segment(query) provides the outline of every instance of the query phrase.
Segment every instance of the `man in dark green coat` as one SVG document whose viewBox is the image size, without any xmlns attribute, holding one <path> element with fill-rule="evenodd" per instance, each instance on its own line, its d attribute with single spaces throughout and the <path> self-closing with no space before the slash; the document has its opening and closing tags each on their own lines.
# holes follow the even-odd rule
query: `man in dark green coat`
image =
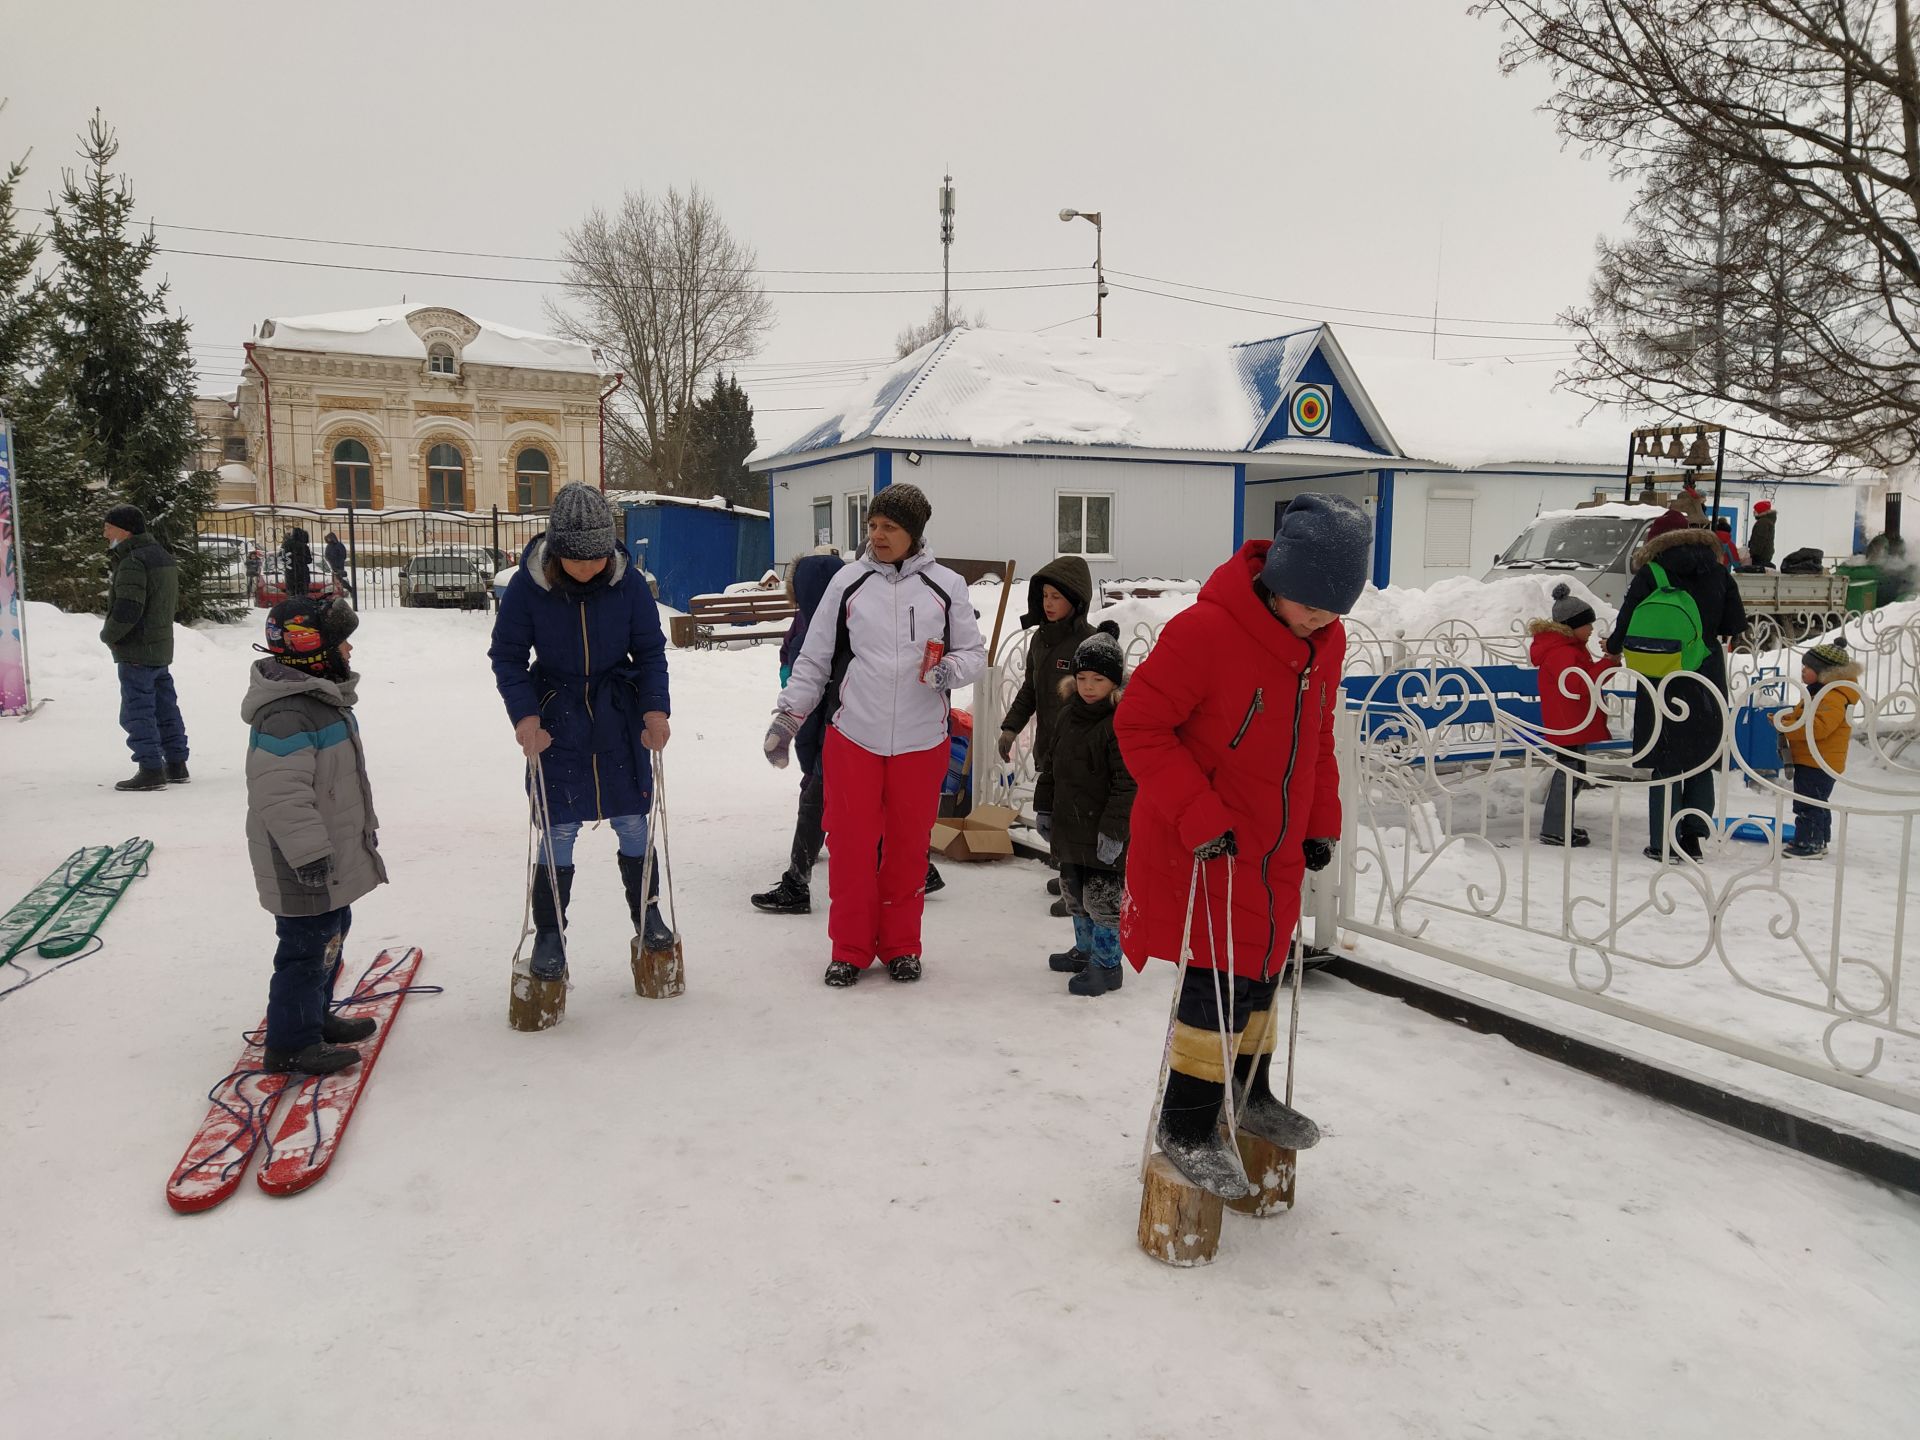
<svg viewBox="0 0 1920 1440">
<path fill-rule="evenodd" d="M 175 557 L 148 532 L 144 515 L 133 505 L 119 505 L 106 512 L 104 531 L 113 568 L 108 613 L 100 635 L 117 663 L 121 694 L 120 720 L 138 769 L 133 776 L 116 784 L 117 791 L 146 791 L 188 781 L 188 739 L 169 668 L 173 657 L 173 623 L 178 606 L 179 574 Z"/>
</svg>

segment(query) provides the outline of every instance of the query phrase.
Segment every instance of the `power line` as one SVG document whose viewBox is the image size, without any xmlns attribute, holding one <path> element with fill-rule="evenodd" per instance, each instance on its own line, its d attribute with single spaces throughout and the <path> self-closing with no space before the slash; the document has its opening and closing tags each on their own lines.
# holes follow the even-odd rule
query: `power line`
<svg viewBox="0 0 1920 1440">
<path fill-rule="evenodd" d="M 1448 323 L 1463 323 L 1538 328 L 1567 329 L 1560 321 L 1535 321 L 1496 319 L 1488 317 L 1434 316 L 1425 313 L 1405 312 L 1345 306 L 1326 302 L 1301 301 L 1224 289 L 1111 269 L 1109 274 L 1151 283 L 1285 306 L 1296 306 L 1313 310 L 1328 310 L 1379 317 L 1412 319 L 1430 323 L 1435 319 Z"/>
<path fill-rule="evenodd" d="M 1113 281 L 1112 286 L 1117 289 L 1206 307 L 1315 324 L 1328 323 L 1316 317 L 1292 312 L 1264 310 L 1135 286 Z M 1525 343 L 1560 343 L 1557 337 L 1541 337 L 1537 340 L 1514 335 L 1440 330 L 1437 334 L 1444 338 L 1473 338 Z M 1430 327 L 1396 327 L 1341 320 L 1342 327 L 1358 330 L 1426 336 L 1435 333 Z"/>
<path fill-rule="evenodd" d="M 156 253 L 277 265 L 477 282 L 528 285 L 549 288 L 573 288 L 563 281 L 351 264 L 336 262 L 179 249 L 156 246 Z M 939 293 L 939 287 L 889 288 L 763 289 L 761 294 L 785 296 L 806 295 L 926 295 Z M 1013 291 L 1077 288 L 1081 282 L 1038 282 L 1025 284 L 953 287 L 955 293 L 996 293 Z"/>
<path fill-rule="evenodd" d="M 257 238 L 284 242 L 450 256 L 561 265 L 571 263 L 562 257 L 473 251 L 382 242 L 355 241 L 189 225 L 150 220 L 147 224 L 159 228 L 242 238 Z M 743 273 L 779 275 L 840 276 L 868 277 L 938 275 L 942 271 L 923 269 L 898 270 L 884 269 L 801 269 L 747 266 Z M 997 274 L 1079 273 L 1086 266 L 1065 266 L 985 268 L 950 272 L 956 274 L 992 275 Z"/>
</svg>

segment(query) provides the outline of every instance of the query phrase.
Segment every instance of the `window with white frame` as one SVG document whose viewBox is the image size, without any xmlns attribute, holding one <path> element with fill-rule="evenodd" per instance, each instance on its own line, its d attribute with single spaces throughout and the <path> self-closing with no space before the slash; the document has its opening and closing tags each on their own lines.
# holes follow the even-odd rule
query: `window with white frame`
<svg viewBox="0 0 1920 1440">
<path fill-rule="evenodd" d="M 456 375 L 456 363 L 453 348 L 443 343 L 435 343 L 429 349 L 429 369 L 431 373 L 449 376 Z"/>
<path fill-rule="evenodd" d="M 810 543 L 814 545 L 831 545 L 833 520 L 831 497 L 815 497 L 812 506 L 812 531 Z"/>
<path fill-rule="evenodd" d="M 1423 563 L 1430 568 L 1470 568 L 1473 564 L 1472 540 L 1474 499 L 1470 496 L 1433 491 L 1427 498 L 1424 537 Z"/>
<path fill-rule="evenodd" d="M 1112 555 L 1113 497 L 1109 494 L 1076 494 L 1060 493 L 1057 499 L 1056 554 L 1106 558 Z"/>
<path fill-rule="evenodd" d="M 844 496 L 846 533 L 845 553 L 851 555 L 857 551 L 865 539 L 865 521 L 870 495 L 860 492 L 855 492 Z"/>
</svg>

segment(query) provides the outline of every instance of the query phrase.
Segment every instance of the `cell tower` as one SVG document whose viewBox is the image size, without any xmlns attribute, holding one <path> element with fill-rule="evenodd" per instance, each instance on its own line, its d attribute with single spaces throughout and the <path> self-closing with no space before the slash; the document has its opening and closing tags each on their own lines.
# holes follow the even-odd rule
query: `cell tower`
<svg viewBox="0 0 1920 1440">
<path fill-rule="evenodd" d="M 942 334 L 951 329 L 950 308 L 950 257 L 954 234 L 955 193 L 952 176 L 949 172 L 944 176 L 942 185 L 939 190 L 939 210 L 941 218 L 941 241 L 943 250 Z"/>
</svg>

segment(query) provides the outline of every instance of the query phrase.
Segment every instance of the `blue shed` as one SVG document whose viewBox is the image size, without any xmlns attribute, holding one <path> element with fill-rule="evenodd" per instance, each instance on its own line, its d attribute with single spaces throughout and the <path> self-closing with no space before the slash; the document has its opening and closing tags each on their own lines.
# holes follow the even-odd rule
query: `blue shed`
<svg viewBox="0 0 1920 1440">
<path fill-rule="evenodd" d="M 700 501 L 661 495 L 624 503 L 624 532 L 627 549 L 657 580 L 660 603 L 685 612 L 693 596 L 721 592 L 731 584 L 760 578 L 773 564 L 771 521 L 766 512 L 727 506 L 716 500 Z"/>
</svg>

